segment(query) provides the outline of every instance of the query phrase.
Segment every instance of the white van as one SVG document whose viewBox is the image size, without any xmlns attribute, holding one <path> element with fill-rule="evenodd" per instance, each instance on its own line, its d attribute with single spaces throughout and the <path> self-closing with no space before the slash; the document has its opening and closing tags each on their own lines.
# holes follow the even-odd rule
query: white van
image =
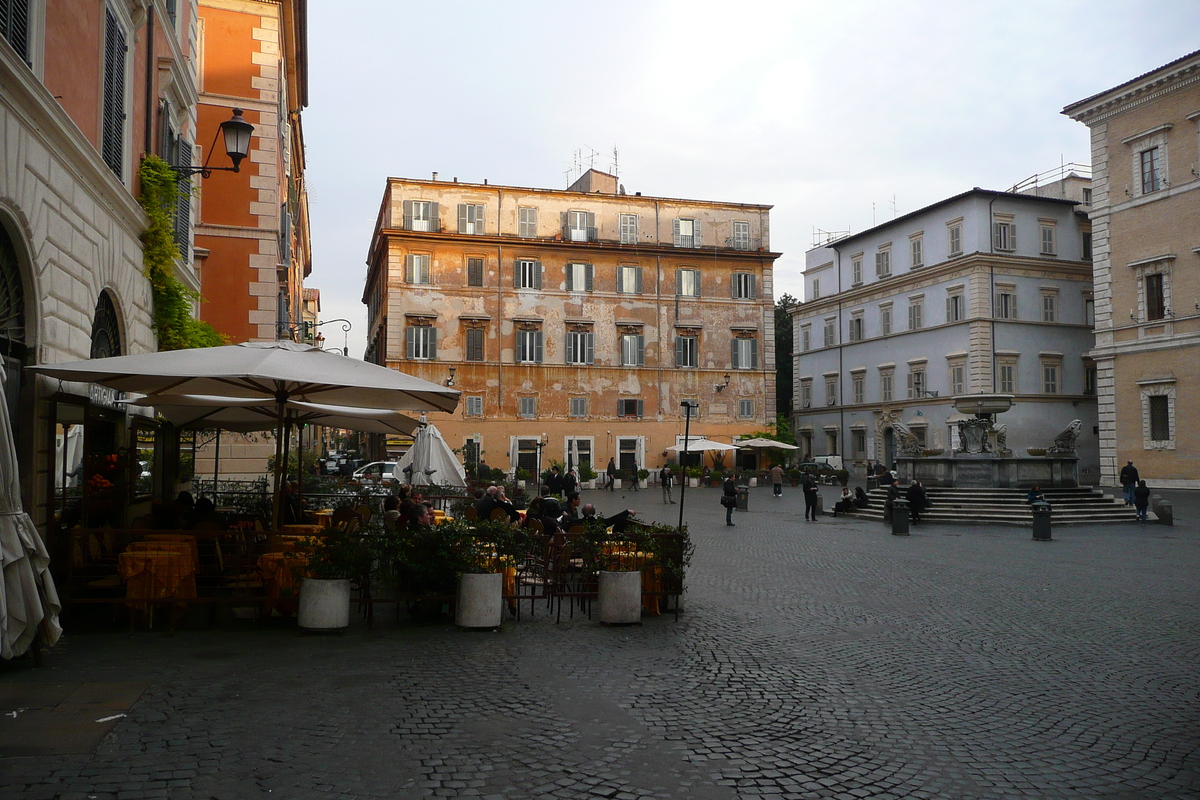
<svg viewBox="0 0 1200 800">
<path fill-rule="evenodd" d="M 812 460 L 817 463 L 823 463 L 827 464 L 837 471 L 843 469 L 843 460 L 841 456 L 835 455 L 819 455 L 812 457 Z"/>
</svg>

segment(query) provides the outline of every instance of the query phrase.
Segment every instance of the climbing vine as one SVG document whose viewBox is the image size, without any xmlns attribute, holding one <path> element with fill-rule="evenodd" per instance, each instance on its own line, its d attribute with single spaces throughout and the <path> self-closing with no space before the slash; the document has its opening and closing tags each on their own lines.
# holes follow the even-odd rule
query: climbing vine
<svg viewBox="0 0 1200 800">
<path fill-rule="evenodd" d="M 159 351 L 226 345 L 227 339 L 208 323 L 194 318 L 191 305 L 199 298 L 198 294 L 185 286 L 175 274 L 175 263 L 182 257 L 174 238 L 174 215 L 180 189 L 176 174 L 166 162 L 155 156 L 148 156 L 141 163 L 139 174 L 141 185 L 140 203 L 149 218 L 149 225 L 142 235 L 144 270 L 152 288 L 153 306 L 153 320 Z"/>
</svg>

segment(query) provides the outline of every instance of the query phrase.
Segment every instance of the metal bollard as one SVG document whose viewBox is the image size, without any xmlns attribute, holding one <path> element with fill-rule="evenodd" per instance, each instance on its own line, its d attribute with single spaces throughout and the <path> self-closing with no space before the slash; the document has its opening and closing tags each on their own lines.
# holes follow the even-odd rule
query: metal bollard
<svg viewBox="0 0 1200 800">
<path fill-rule="evenodd" d="M 1051 517 L 1052 513 L 1049 503 L 1043 502 L 1036 502 L 1032 504 L 1033 527 L 1032 538 L 1039 541 L 1051 541 Z"/>
<path fill-rule="evenodd" d="M 909 505 L 906 499 L 901 498 L 897 498 L 893 501 L 892 522 L 892 535 L 903 536 L 909 536 Z"/>
</svg>

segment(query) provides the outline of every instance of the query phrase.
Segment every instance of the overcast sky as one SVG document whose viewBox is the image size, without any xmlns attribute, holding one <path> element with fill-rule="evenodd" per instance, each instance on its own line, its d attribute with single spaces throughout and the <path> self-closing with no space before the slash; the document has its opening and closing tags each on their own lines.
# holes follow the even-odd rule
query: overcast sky
<svg viewBox="0 0 1200 800">
<path fill-rule="evenodd" d="M 349 354 L 361 358 L 365 344 L 364 263 L 387 176 L 442 179 L 564 189 L 578 150 L 586 164 L 609 172 L 617 147 L 620 180 L 631 194 L 771 204 L 771 249 L 784 253 L 776 263 L 776 294 L 801 295 L 800 272 L 815 229 L 855 232 L 975 186 L 999 190 L 1065 162 L 1090 163 L 1088 129 L 1059 114 L 1062 108 L 1200 48 L 1200 2 L 1193 0 L 1042 0 L 1038 2 L 755 2 L 561 2 L 347 0 L 308 3 L 310 104 L 304 115 L 314 266 L 306 285 L 321 290 L 323 319 L 350 318 Z M 343 335 L 333 324 L 324 329 L 328 346 L 341 346 Z"/>
</svg>

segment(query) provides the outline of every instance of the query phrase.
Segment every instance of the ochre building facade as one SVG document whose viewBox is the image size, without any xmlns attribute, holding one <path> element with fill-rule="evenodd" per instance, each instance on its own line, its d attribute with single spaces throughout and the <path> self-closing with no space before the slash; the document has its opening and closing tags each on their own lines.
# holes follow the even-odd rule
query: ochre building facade
<svg viewBox="0 0 1200 800">
<path fill-rule="evenodd" d="M 1097 367 L 1102 483 L 1115 486 L 1121 467 L 1132 460 L 1151 487 L 1200 488 L 1200 428 L 1194 422 L 1200 402 L 1200 166 L 1200 54 L 1200 50 L 1139 77 L 1067 107 L 1063 113 L 1090 126 L 1092 143 L 1095 312 L 1095 348 L 1092 353 Z"/>
<path fill-rule="evenodd" d="M 364 300 L 368 308 L 368 360 L 441 384 L 450 380 L 464 394 L 456 413 L 430 417 L 469 465 L 481 457 L 490 467 L 536 469 L 577 456 L 602 472 L 611 457 L 623 470 L 654 469 L 675 456 L 667 450 L 684 435 L 683 400 L 697 401 L 690 433 L 728 442 L 775 420 L 773 266 L 778 255 L 769 248 L 769 206 L 626 195 L 613 176 L 590 170 L 566 191 L 432 180 L 388 179 L 370 250 Z"/>
</svg>

